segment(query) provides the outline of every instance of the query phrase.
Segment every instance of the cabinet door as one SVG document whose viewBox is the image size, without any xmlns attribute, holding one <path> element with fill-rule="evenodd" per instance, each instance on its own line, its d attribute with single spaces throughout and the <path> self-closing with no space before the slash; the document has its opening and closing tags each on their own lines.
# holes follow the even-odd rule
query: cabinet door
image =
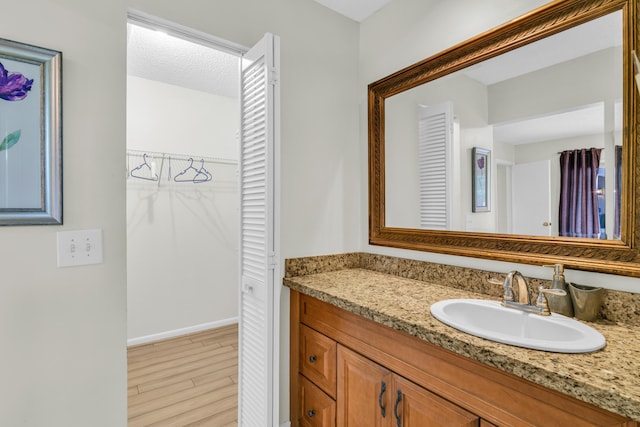
<svg viewBox="0 0 640 427">
<path fill-rule="evenodd" d="M 392 419 L 392 401 L 390 395 L 392 374 L 386 369 L 350 350 L 338 345 L 337 412 L 337 427 L 390 427 Z"/>
<path fill-rule="evenodd" d="M 394 426 L 399 427 L 468 427 L 480 425 L 480 419 L 475 415 L 409 381 L 397 375 L 394 379 L 394 404 L 393 408 Z"/>
</svg>

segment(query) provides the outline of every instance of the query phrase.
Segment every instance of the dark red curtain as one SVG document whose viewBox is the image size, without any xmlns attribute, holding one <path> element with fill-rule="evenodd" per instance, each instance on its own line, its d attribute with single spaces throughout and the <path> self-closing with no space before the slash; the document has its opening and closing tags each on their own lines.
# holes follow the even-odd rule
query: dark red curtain
<svg viewBox="0 0 640 427">
<path fill-rule="evenodd" d="M 560 156 L 561 179 L 559 217 L 559 236 L 595 238 L 600 237 L 600 226 L 597 199 L 597 177 L 601 152 L 601 149 L 592 148 L 584 149 L 563 151 Z"/>
<path fill-rule="evenodd" d="M 614 239 L 620 239 L 621 235 L 621 212 L 622 178 L 622 146 L 615 146 L 615 202 L 614 204 L 615 208 L 614 216 L 615 214 L 614 223 Z"/>
</svg>

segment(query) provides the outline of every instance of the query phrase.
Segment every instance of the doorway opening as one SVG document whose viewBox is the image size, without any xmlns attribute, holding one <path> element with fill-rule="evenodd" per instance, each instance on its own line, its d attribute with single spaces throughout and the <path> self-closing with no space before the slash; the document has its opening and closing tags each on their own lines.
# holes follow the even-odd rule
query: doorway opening
<svg viewBox="0 0 640 427">
<path fill-rule="evenodd" d="M 133 358 L 129 365 L 129 425 L 144 425 L 149 420 L 160 420 L 181 416 L 195 421 L 237 415 L 238 320 L 239 294 L 239 179 L 238 175 L 239 131 L 239 71 L 243 49 L 191 31 L 166 31 L 158 21 L 130 15 L 127 31 L 127 254 L 128 342 Z M 186 401 L 198 398 L 197 411 Z M 167 367 L 182 366 L 176 372 Z"/>
</svg>

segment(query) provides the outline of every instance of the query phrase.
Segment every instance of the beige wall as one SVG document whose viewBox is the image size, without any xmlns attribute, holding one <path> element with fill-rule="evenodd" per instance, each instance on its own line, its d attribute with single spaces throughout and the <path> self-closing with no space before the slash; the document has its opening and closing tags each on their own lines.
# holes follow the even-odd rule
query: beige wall
<svg viewBox="0 0 640 427">
<path fill-rule="evenodd" d="M 0 426 L 60 427 L 81 426 L 109 427 L 126 425 L 126 372 L 125 201 L 123 164 L 125 145 L 125 7 L 122 1 L 88 2 L 84 0 L 26 0 L 19 2 L 3 2 L 0 18 L 0 37 L 57 50 L 63 51 L 63 226 L 16 226 L 0 228 L 0 341 L 2 345 L 0 371 Z M 103 229 L 104 263 L 90 266 L 57 269 L 56 246 L 56 231 L 97 228 Z"/>
</svg>

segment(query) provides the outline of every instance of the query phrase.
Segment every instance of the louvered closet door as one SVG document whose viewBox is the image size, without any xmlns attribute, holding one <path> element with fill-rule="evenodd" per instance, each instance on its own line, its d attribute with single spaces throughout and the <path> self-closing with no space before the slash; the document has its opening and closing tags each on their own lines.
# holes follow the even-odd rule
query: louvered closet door
<svg viewBox="0 0 640 427">
<path fill-rule="evenodd" d="M 450 171 L 452 170 L 451 163 L 451 154 L 453 139 L 453 108 L 451 103 L 447 102 L 442 104 L 431 106 L 419 106 L 419 177 L 420 227 L 424 229 L 441 230 L 450 230 L 451 218 L 451 201 L 452 193 Z"/>
<path fill-rule="evenodd" d="M 274 291 L 277 242 L 276 237 L 275 202 L 276 178 L 274 160 L 278 134 L 277 120 L 278 100 L 277 70 L 278 66 L 278 38 L 268 33 L 262 40 L 243 57 L 241 75 L 241 143 L 240 166 L 241 212 L 240 276 L 241 280 L 239 345 L 240 349 L 239 374 L 239 425 L 246 427 L 260 427 L 273 425 L 275 399 L 272 387 L 276 381 L 274 377 Z"/>
</svg>

